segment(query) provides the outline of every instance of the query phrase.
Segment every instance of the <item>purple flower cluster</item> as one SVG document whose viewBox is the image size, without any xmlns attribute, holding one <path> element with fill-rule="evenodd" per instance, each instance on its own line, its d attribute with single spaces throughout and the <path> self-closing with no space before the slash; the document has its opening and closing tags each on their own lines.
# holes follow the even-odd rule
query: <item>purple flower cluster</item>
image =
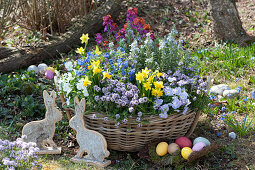
<svg viewBox="0 0 255 170">
<path fill-rule="evenodd" d="M 137 16 L 137 8 L 129 8 L 127 12 L 126 20 L 127 24 L 128 22 L 132 22 Z"/>
<path fill-rule="evenodd" d="M 112 15 L 106 15 L 108 16 L 103 16 L 103 26 L 105 26 L 104 31 L 104 32 L 109 31 L 108 34 L 109 32 L 118 31 L 118 27 L 116 23 L 115 24 L 111 16 Z"/>
<path fill-rule="evenodd" d="M 3 140 L 3 142 L 0 138 L 0 158 L 2 158 L 2 163 L 3 165 L 0 164 L 0 167 L 11 169 L 20 168 L 36 167 L 35 166 L 39 167 L 41 166 L 38 162 L 38 157 L 34 154 L 40 149 L 38 148 L 37 148 L 35 143 L 31 142 L 27 143 L 25 141 L 24 143 L 22 138 L 17 138 L 17 140 L 13 142 L 11 142 L 7 140 Z"/>
<path fill-rule="evenodd" d="M 147 97 L 139 98 L 139 94 L 140 92 L 138 88 L 134 85 L 130 83 L 124 84 L 126 83 L 121 82 L 118 80 L 114 80 L 108 79 L 110 80 L 107 80 L 109 84 L 107 86 L 102 88 L 102 92 L 103 94 L 99 97 L 100 96 L 95 96 L 95 100 L 98 101 L 115 103 L 116 104 L 118 108 L 123 107 L 129 107 L 129 112 L 133 112 L 135 107 L 136 106 L 140 104 L 145 103 L 148 101 Z M 97 86 L 95 87 L 94 85 L 94 89 L 95 89 L 99 88 Z"/>
<path fill-rule="evenodd" d="M 98 34 L 94 34 L 96 35 L 95 39 L 98 45 L 104 42 L 104 39 L 100 33 L 96 33 Z"/>
<path fill-rule="evenodd" d="M 167 114 L 169 110 L 172 110 L 176 112 L 180 112 L 180 110 L 183 110 L 182 114 L 186 114 L 190 106 L 189 106 L 191 103 L 190 99 L 194 101 L 198 98 L 195 96 L 191 96 L 190 92 L 194 91 L 196 95 L 201 95 L 202 92 L 205 92 L 207 84 L 201 78 L 200 80 L 198 76 L 189 76 L 185 74 L 184 74 L 179 70 L 178 70 L 174 73 L 172 75 L 170 71 L 168 75 L 164 73 L 164 79 L 168 80 L 168 82 L 164 83 L 164 87 L 163 90 L 164 94 L 163 99 L 159 98 L 155 100 L 154 105 L 154 109 L 160 111 L 159 117 L 163 118 L 167 118 L 169 114 Z"/>
</svg>

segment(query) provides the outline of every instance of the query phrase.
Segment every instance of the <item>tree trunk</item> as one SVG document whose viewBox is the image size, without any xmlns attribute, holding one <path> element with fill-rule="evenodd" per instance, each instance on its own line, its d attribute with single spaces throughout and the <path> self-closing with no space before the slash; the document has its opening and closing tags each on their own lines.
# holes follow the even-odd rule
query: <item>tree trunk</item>
<svg viewBox="0 0 255 170">
<path fill-rule="evenodd" d="M 91 36 L 98 32 L 103 28 L 102 23 L 102 17 L 109 14 L 114 18 L 118 17 L 121 7 L 120 5 L 121 1 L 119 0 L 108 0 L 103 5 L 81 20 L 76 23 L 70 28 L 68 32 L 67 32 L 61 36 L 57 37 L 52 41 L 48 44 L 41 47 L 32 48 L 24 49 L 25 48 L 19 49 L 7 47 L 0 47 L 0 73 L 7 73 L 12 71 L 18 69 L 29 66 L 29 65 L 38 63 L 45 59 L 54 58 L 61 53 L 65 53 L 69 52 L 74 44 L 79 45 L 81 44 L 80 38 L 83 33 L 87 33 Z"/>
<path fill-rule="evenodd" d="M 242 23 L 240 19 L 236 5 L 235 0 L 209 0 L 210 12 L 213 19 L 213 28 L 216 39 L 232 43 L 230 42 L 238 43 L 245 46 L 255 41 L 255 37 L 249 36 L 245 31 L 242 26 Z"/>
</svg>

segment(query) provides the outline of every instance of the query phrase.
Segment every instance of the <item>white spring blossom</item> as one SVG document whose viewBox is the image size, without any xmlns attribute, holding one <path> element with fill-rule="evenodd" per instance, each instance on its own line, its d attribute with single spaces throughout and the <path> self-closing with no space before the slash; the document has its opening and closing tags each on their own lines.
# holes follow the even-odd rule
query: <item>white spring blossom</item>
<svg viewBox="0 0 255 170">
<path fill-rule="evenodd" d="M 145 45 L 151 45 L 153 42 L 150 37 L 150 33 L 147 33 L 146 36 L 146 38 L 144 42 Z"/>
<path fill-rule="evenodd" d="M 77 89 L 83 92 L 83 93 L 85 97 L 88 96 L 89 96 L 87 89 L 84 85 L 83 87 L 84 80 L 83 77 L 82 80 L 81 78 L 77 84 Z"/>
<path fill-rule="evenodd" d="M 110 41 L 109 46 L 111 50 L 114 46 L 114 43 L 112 42 L 111 43 Z"/>
<path fill-rule="evenodd" d="M 66 91 L 66 96 L 68 96 L 68 95 L 72 90 L 71 85 L 70 87 L 70 83 L 66 82 L 63 82 L 62 87 L 62 89 L 65 93 Z"/>
<path fill-rule="evenodd" d="M 166 42 L 164 40 L 160 40 L 159 43 L 159 50 L 161 50 L 165 48 Z"/>
<path fill-rule="evenodd" d="M 73 69 L 73 63 L 70 61 L 68 61 L 64 63 L 65 67 L 67 70 L 68 71 L 72 71 Z"/>
<path fill-rule="evenodd" d="M 140 50 L 138 46 L 137 40 L 134 40 L 130 46 L 131 47 L 130 52 L 130 56 L 131 58 L 135 58 L 137 55 L 135 54 L 139 53 Z"/>
</svg>

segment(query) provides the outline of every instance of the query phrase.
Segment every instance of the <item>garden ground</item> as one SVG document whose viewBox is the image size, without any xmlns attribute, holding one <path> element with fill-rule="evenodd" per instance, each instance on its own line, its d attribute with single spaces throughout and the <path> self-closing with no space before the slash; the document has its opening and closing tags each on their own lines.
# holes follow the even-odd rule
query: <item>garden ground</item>
<svg viewBox="0 0 255 170">
<path fill-rule="evenodd" d="M 207 5 L 204 1 L 173 1 L 169 2 L 165 1 L 129 1 L 126 5 L 138 8 L 138 15 L 145 18 L 146 22 L 150 24 L 157 35 L 164 35 L 170 32 L 172 25 L 176 24 L 177 28 L 185 39 L 186 47 L 194 50 L 192 55 L 197 57 L 201 62 L 200 71 L 201 75 L 205 76 L 209 75 L 213 80 L 213 84 L 228 84 L 233 90 L 241 85 L 242 89 L 239 97 L 227 99 L 228 103 L 223 104 L 226 108 L 226 112 L 236 111 L 235 118 L 241 123 L 246 114 L 250 120 L 255 119 L 254 110 L 254 106 L 255 100 L 250 100 L 245 104 L 244 99 L 251 96 L 251 92 L 255 90 L 255 62 L 253 57 L 255 56 L 255 44 L 246 48 L 242 48 L 235 45 L 220 45 L 216 46 L 212 40 L 211 20 L 206 9 Z M 110 159 L 113 163 L 107 168 L 120 169 L 168 169 L 172 168 L 197 169 L 255 169 L 255 136 L 254 121 L 253 128 L 246 136 L 241 136 L 235 131 L 237 135 L 237 139 L 230 139 L 227 134 L 233 130 L 221 120 L 223 113 L 221 105 L 217 107 L 209 109 L 201 116 L 197 127 L 191 137 L 193 139 L 198 136 L 203 136 L 213 142 L 217 143 L 221 146 L 218 150 L 213 152 L 197 161 L 190 163 L 184 163 L 176 167 L 168 166 L 161 167 L 144 159 L 139 158 L 138 153 L 132 153 L 111 151 Z M 68 125 L 67 118 L 57 124 L 55 140 L 62 148 L 64 154 L 51 156 L 51 155 L 44 156 L 40 159 L 44 169 L 98 169 L 90 166 L 70 163 L 70 159 L 75 153 L 78 147 L 72 137 L 72 131 Z M 241 18 L 244 23 L 244 27 L 249 34 L 255 35 L 255 26 L 253 22 L 255 15 L 255 5 L 254 1 L 244 0 L 237 3 Z M 7 120 L 8 123 L 2 124 L 0 138 L 14 139 L 20 135 L 21 128 L 28 120 L 23 117 L 22 121 L 18 121 L 18 118 L 13 121 Z M 32 92 L 39 102 L 30 105 L 30 107 L 38 107 L 37 110 L 43 110 L 40 105 L 42 101 L 42 89 L 53 89 L 52 82 L 41 79 L 34 81 L 35 86 L 26 86 L 29 94 L 31 93 L 29 89 L 33 89 Z M 18 90 L 13 89 L 13 94 L 6 103 L 1 106 L 5 106 L 7 102 L 14 104 L 7 107 L 12 109 L 6 110 L 16 117 L 19 112 L 18 108 L 15 108 L 15 102 L 23 102 L 15 96 Z M 61 68 L 62 60 L 54 61 L 53 67 L 57 68 Z M 125 15 L 126 9 L 123 9 L 123 13 L 120 17 L 120 21 Z M 0 84 L 4 84 L 4 77 L 1 75 Z M 28 103 L 31 101 L 35 102 L 37 101 L 27 97 Z M 1 101 L 7 100 L 6 98 L 0 97 Z M 29 110 L 21 110 L 25 113 L 31 111 Z M 12 85 L 6 83 L 7 88 Z M 57 106 L 61 106 L 59 100 Z M 38 82 L 45 85 L 38 85 Z"/>
</svg>

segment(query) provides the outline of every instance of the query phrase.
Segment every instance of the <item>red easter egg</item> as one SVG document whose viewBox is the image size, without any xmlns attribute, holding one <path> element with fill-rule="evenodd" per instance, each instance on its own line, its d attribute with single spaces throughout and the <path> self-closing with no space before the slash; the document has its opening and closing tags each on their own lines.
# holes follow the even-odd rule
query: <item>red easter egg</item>
<svg viewBox="0 0 255 170">
<path fill-rule="evenodd" d="M 54 76 L 53 72 L 51 70 L 47 70 L 45 73 L 46 80 L 47 79 L 52 79 Z"/>
<path fill-rule="evenodd" d="M 182 136 L 180 137 L 178 137 L 175 142 L 178 146 L 179 145 L 180 148 L 188 147 L 191 148 L 192 147 L 192 143 L 191 140 L 186 137 Z"/>
</svg>

